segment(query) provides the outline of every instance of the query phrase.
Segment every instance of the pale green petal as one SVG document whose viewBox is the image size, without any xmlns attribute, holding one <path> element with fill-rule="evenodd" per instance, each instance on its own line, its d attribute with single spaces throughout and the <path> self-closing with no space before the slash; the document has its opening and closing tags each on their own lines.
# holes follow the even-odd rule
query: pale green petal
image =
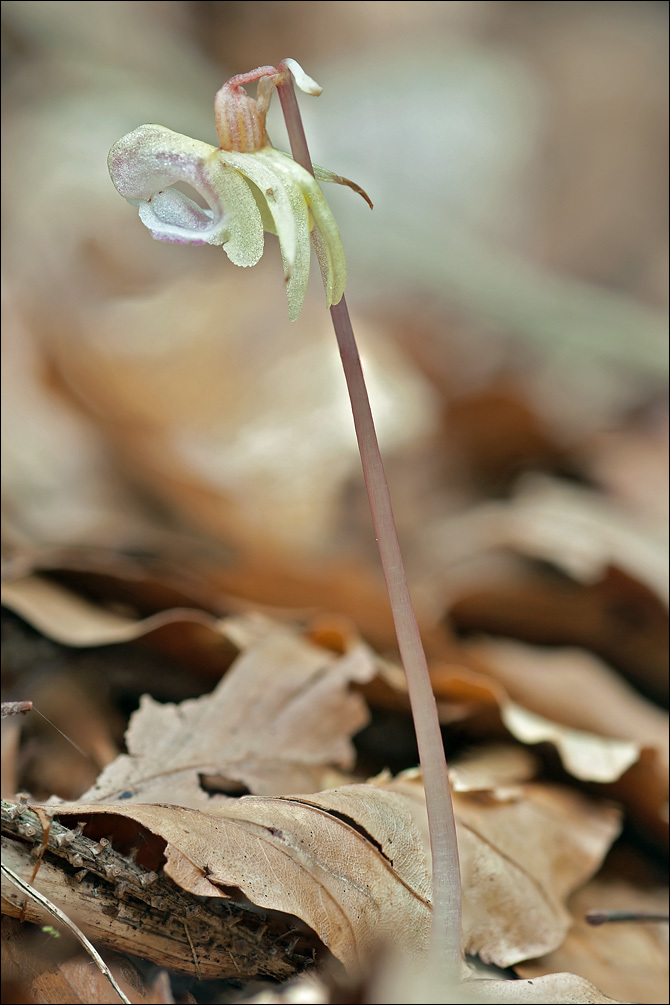
<svg viewBox="0 0 670 1005">
<path fill-rule="evenodd" d="M 267 199 L 257 186 L 249 179 L 245 179 L 246 183 L 249 187 L 253 195 L 259 210 L 261 217 L 264 232 L 277 236 L 277 232 L 274 220 L 270 212 Z"/>
<path fill-rule="evenodd" d="M 288 301 L 289 317 L 291 321 L 296 320 L 300 314 L 306 293 L 310 269 L 310 222 L 309 213 L 305 199 L 300 189 L 294 185 L 288 185 L 286 191 L 292 206 L 297 225 L 295 259 L 292 268 L 288 271 L 286 259 L 284 258 L 284 265 L 287 278 L 287 285 L 286 289 Z M 280 246 L 284 255 L 280 234 Z"/>
<path fill-rule="evenodd" d="M 310 266 L 310 246 L 309 242 L 310 218 L 305 197 L 301 185 L 303 171 L 290 158 L 270 146 L 251 154 L 223 151 L 219 154 L 229 166 L 237 168 L 252 183 L 251 188 L 257 200 L 266 230 L 278 235 L 285 270 L 290 320 L 296 320 L 300 313 L 305 298 Z M 267 213 L 272 217 L 273 226 L 267 226 Z M 296 167 L 299 173 L 296 181 Z"/>
<path fill-rule="evenodd" d="M 328 307 L 339 302 L 343 294 L 346 282 L 346 262 L 337 224 L 318 183 L 313 176 L 293 160 L 291 156 L 271 147 L 266 147 L 252 155 L 237 155 L 257 158 L 261 157 L 272 166 L 277 175 L 286 178 L 287 188 L 291 184 L 298 187 L 307 202 L 314 221 L 311 238 L 315 248 L 321 269 Z"/>
<path fill-rule="evenodd" d="M 312 240 L 319 260 L 328 306 L 339 303 L 343 295 L 346 283 L 346 261 L 338 228 L 332 213 L 317 182 L 308 172 L 304 171 L 305 178 L 301 187 L 306 197 L 314 219 L 314 229 L 312 233 Z"/>
<path fill-rule="evenodd" d="M 218 158 L 225 164 L 234 168 L 255 184 L 267 203 L 268 209 L 273 219 L 275 230 L 279 238 L 288 276 L 292 272 L 296 256 L 298 223 L 295 218 L 294 209 L 287 192 L 288 175 L 279 171 L 272 158 L 265 157 L 266 152 L 273 148 L 265 148 L 251 153 L 242 153 L 235 151 L 218 151 Z"/>
<path fill-rule="evenodd" d="M 246 267 L 255 265 L 262 255 L 264 246 L 264 233 L 260 212 L 249 186 L 236 172 L 231 171 L 226 180 L 224 199 L 228 239 L 223 245 L 223 249 L 231 262 L 236 265 Z"/>
</svg>

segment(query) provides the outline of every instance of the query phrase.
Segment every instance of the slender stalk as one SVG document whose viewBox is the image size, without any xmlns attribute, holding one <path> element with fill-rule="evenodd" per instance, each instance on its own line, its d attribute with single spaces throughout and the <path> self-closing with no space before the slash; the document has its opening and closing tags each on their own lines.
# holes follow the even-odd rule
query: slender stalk
<svg viewBox="0 0 670 1005">
<path fill-rule="evenodd" d="M 409 694 L 425 788 L 432 856 L 433 899 L 432 944 L 435 955 L 442 960 L 449 975 L 455 980 L 460 976 L 461 946 L 461 882 L 455 822 L 447 768 L 436 705 L 419 630 L 406 579 L 389 492 L 359 354 L 346 303 L 343 297 L 330 311 L 349 393 L 367 492 Z M 313 169 L 290 71 L 286 70 L 278 90 L 294 159 L 314 175 Z"/>
</svg>

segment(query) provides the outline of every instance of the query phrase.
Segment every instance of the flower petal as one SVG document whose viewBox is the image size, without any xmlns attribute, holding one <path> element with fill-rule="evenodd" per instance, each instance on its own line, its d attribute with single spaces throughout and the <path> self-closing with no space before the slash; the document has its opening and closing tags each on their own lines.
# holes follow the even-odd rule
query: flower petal
<svg viewBox="0 0 670 1005">
<path fill-rule="evenodd" d="M 299 316 L 304 300 L 309 275 L 310 261 L 309 231 L 310 225 L 307 203 L 301 187 L 304 171 L 291 158 L 269 146 L 253 153 L 244 153 L 221 151 L 219 155 L 222 160 L 239 171 L 255 185 L 257 199 L 261 199 L 261 215 L 264 219 L 266 229 L 278 235 L 286 277 L 290 319 L 294 320 Z M 268 213 L 272 220 L 272 227 L 268 226 L 267 217 Z"/>
<path fill-rule="evenodd" d="M 333 183 L 348 187 L 359 194 L 367 203 L 372 210 L 374 208 L 371 200 L 363 188 L 356 183 L 346 178 L 316 164 L 313 164 L 314 171 L 317 181 Z"/>
<path fill-rule="evenodd" d="M 220 161 L 217 148 L 174 132 L 162 126 L 149 124 L 139 127 L 119 140 L 111 149 L 108 160 L 109 171 L 116 189 L 129 201 L 140 206 L 140 217 L 156 239 L 197 244 L 222 244 L 231 261 L 240 266 L 254 265 L 262 255 L 264 238 L 260 214 L 251 190 L 240 174 Z M 210 207 L 206 210 L 171 186 L 180 182 L 188 183 Z"/>
<path fill-rule="evenodd" d="M 178 190 L 168 188 L 152 195 L 148 201 L 132 200 L 138 203 L 140 219 L 156 239 L 178 243 L 220 243 L 211 237 L 213 214 L 211 210 L 205 210 Z M 196 235 L 199 233 L 204 236 L 198 241 Z M 227 231 L 223 230 L 223 236 L 227 238 Z"/>
<path fill-rule="evenodd" d="M 346 282 L 346 260 L 336 222 L 318 183 L 313 176 L 293 160 L 291 156 L 270 146 L 246 157 L 253 157 L 254 168 L 262 160 L 271 168 L 277 178 L 283 178 L 287 191 L 298 189 L 311 212 L 315 228 L 308 227 L 307 231 L 299 224 L 297 233 L 299 240 L 311 229 L 311 239 L 316 251 L 322 274 L 328 307 L 339 302 L 343 294 Z M 330 181 L 340 177 L 320 168 Z M 278 225 L 278 232 L 281 240 L 281 232 Z M 299 209 L 296 203 L 294 211 Z"/>
<path fill-rule="evenodd" d="M 304 171 L 306 178 L 302 187 L 314 219 L 314 228 L 311 237 L 319 261 L 328 307 L 338 303 L 341 299 L 346 285 L 346 261 L 339 231 L 331 210 L 317 182 L 309 173 Z"/>
</svg>

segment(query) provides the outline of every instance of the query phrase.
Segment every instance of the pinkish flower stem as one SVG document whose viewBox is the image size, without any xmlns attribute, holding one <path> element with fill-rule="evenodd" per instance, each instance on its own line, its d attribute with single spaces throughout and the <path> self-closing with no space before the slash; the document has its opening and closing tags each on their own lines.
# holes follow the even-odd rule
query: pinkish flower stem
<svg viewBox="0 0 670 1005">
<path fill-rule="evenodd" d="M 344 297 L 330 309 L 349 393 L 367 492 L 395 626 L 400 654 L 405 671 L 423 775 L 431 843 L 433 889 L 432 948 L 453 980 L 459 978 L 461 958 L 461 881 L 455 821 L 447 767 L 435 701 L 424 651 L 404 569 L 387 481 L 380 452 L 360 358 L 346 303 Z M 278 90 L 294 159 L 310 172 L 314 173 L 290 71 L 286 70 Z"/>
</svg>

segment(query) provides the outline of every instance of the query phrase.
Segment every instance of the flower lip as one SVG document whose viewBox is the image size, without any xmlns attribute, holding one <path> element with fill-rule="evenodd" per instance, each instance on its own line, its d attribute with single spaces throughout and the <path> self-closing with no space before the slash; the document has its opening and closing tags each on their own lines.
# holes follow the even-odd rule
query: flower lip
<svg viewBox="0 0 670 1005">
<path fill-rule="evenodd" d="M 176 243 L 208 243 L 208 232 L 213 230 L 217 235 L 222 230 L 214 218 L 214 211 L 202 207 L 176 188 L 171 187 L 154 193 L 147 201 L 139 201 L 139 217 L 152 234 L 159 233 L 161 240 Z M 202 236 L 200 241 L 196 236 L 199 232 Z"/>
<path fill-rule="evenodd" d="M 111 178 L 119 193 L 139 208 L 140 217 L 155 239 L 176 243 L 224 245 L 228 257 L 237 265 L 248 266 L 256 263 L 263 252 L 263 228 L 259 210 L 248 184 L 237 171 L 222 160 L 217 149 L 211 145 L 179 134 L 159 125 L 149 124 L 138 127 L 115 143 L 110 152 L 108 162 Z M 172 185 L 187 183 L 207 203 L 205 209 Z"/>
</svg>

